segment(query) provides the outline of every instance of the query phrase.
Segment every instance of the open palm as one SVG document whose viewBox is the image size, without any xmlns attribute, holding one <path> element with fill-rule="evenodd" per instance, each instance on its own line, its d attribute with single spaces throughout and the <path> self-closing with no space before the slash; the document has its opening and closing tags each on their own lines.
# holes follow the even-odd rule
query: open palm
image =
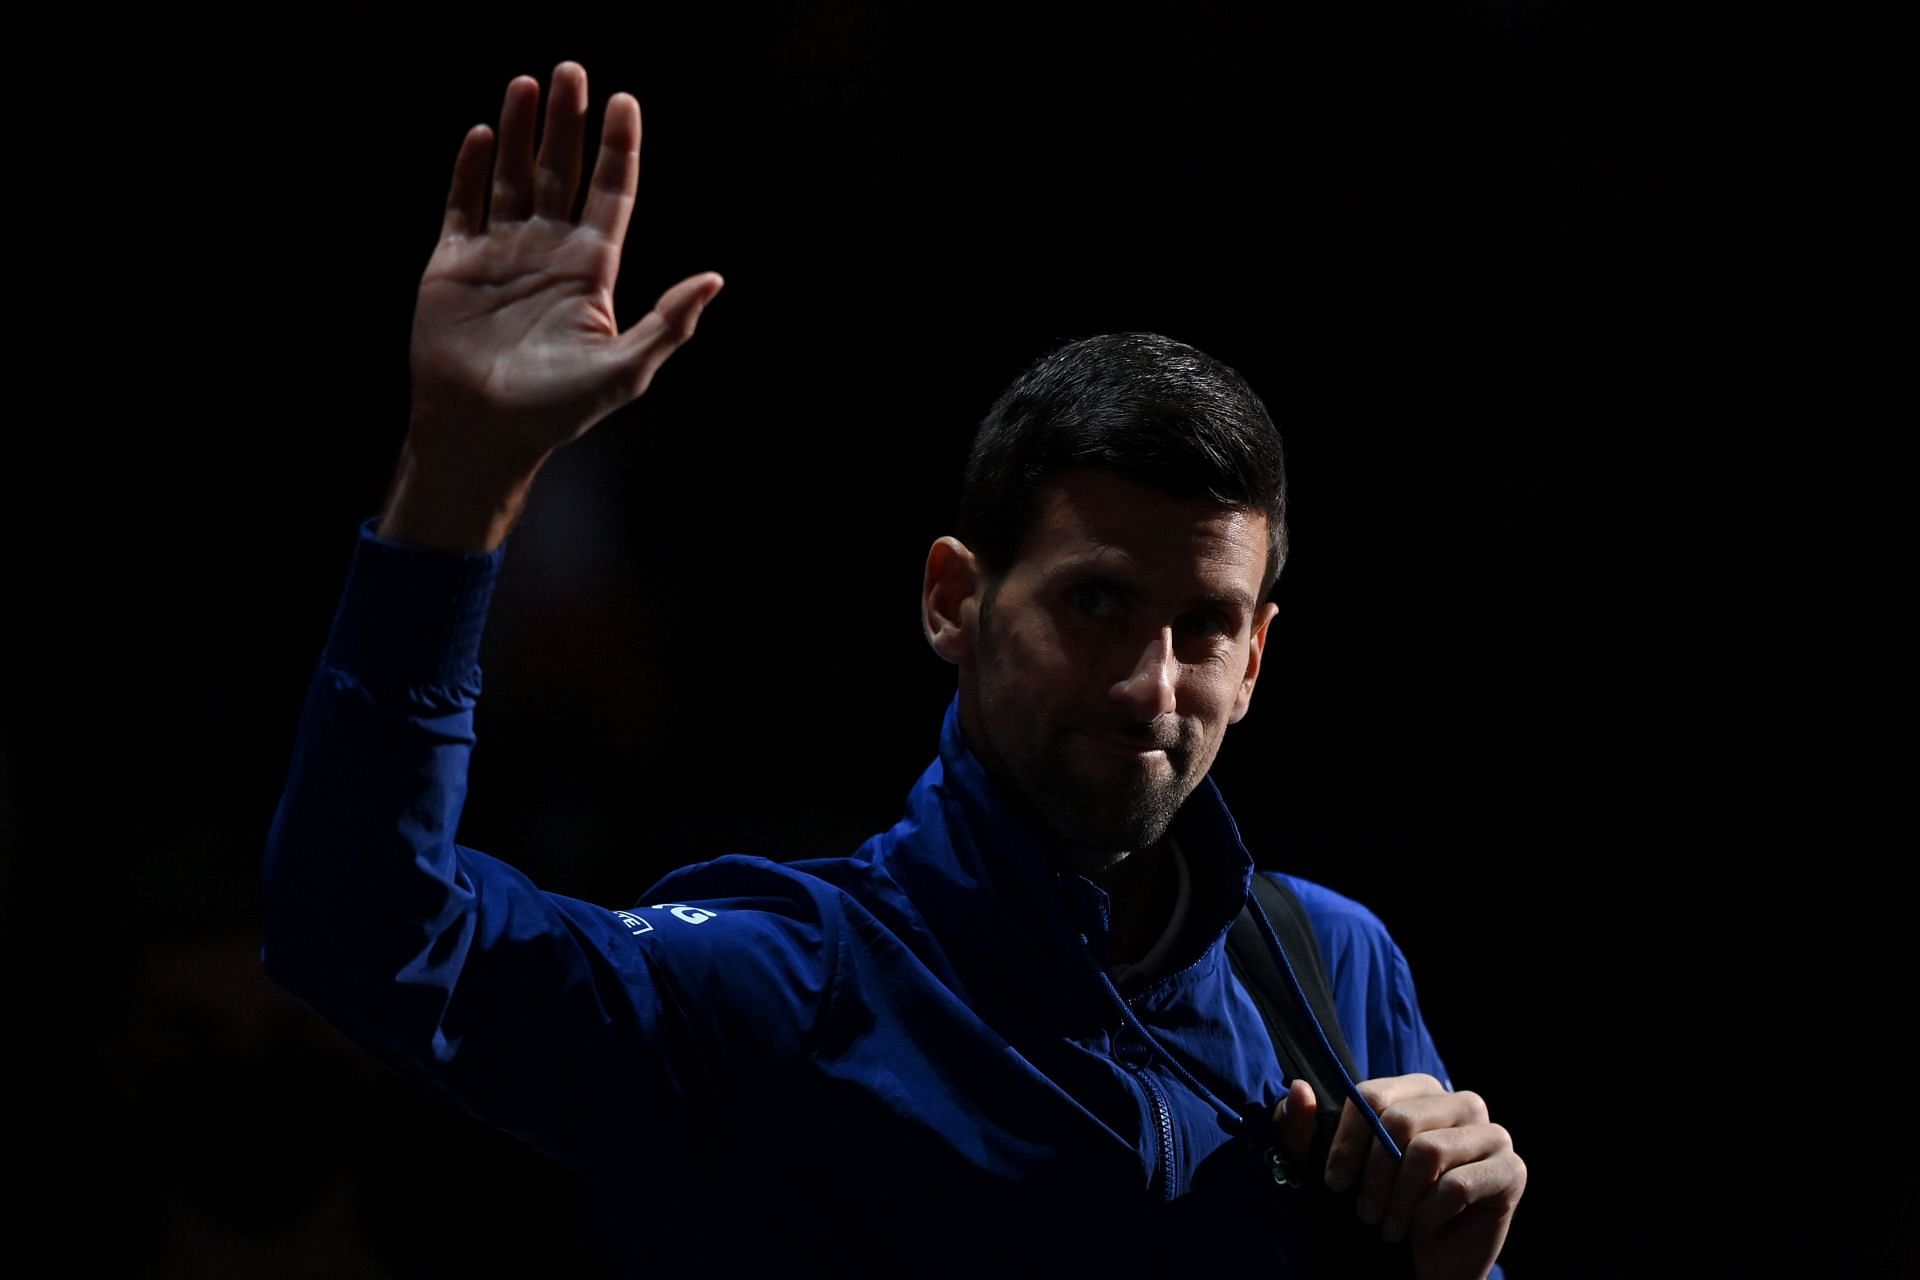
<svg viewBox="0 0 1920 1280">
<path fill-rule="evenodd" d="M 700 311 L 721 286 L 712 272 L 688 278 L 667 291 L 648 315 L 623 333 L 613 312 L 613 290 L 637 184 L 641 118 L 636 100 L 622 93 L 610 98 L 584 210 L 573 218 L 581 173 L 587 102 L 586 74 L 576 63 L 563 63 L 554 74 L 538 156 L 533 146 L 540 85 L 528 76 L 508 85 L 497 138 L 484 124 L 469 131 L 456 162 L 442 233 L 419 288 L 412 335 L 412 450 L 446 465 L 507 471 L 529 467 L 644 391 L 661 363 L 691 334 Z"/>
</svg>

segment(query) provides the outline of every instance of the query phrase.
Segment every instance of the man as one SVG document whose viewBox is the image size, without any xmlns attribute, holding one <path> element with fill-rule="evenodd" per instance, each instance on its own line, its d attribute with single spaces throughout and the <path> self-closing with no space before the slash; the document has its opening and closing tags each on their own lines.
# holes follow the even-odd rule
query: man
<svg viewBox="0 0 1920 1280">
<path fill-rule="evenodd" d="M 1476 1095 L 1449 1091 L 1397 951 L 1369 913 L 1317 886 L 1286 880 L 1317 931 L 1357 1077 L 1322 1097 L 1278 1056 L 1246 987 L 1223 958 L 1223 934 L 1247 903 L 1252 866 L 1208 771 L 1229 725 L 1247 713 L 1275 607 L 1264 601 L 1285 554 L 1283 473 L 1277 435 L 1238 374 L 1153 334 L 1097 338 L 1056 351 L 1022 376 L 989 414 L 970 459 L 960 532 L 930 550 L 922 599 L 927 639 L 960 675 L 936 760 L 909 797 L 907 817 L 851 857 L 787 864 L 733 857 L 676 871 L 627 912 L 544 894 L 505 864 L 454 843 L 479 682 L 474 657 L 504 544 L 546 457 L 643 391 L 722 285 L 711 273 L 675 284 L 633 329 L 619 331 L 610 300 L 636 184 L 640 120 L 632 97 L 610 99 L 584 209 L 574 218 L 587 110 L 585 72 L 557 67 L 536 154 L 537 81 L 509 85 L 498 135 L 478 125 L 460 148 L 441 239 L 423 278 L 414 322 L 410 432 L 385 512 L 364 535 L 309 700 L 266 860 L 264 961 L 273 975 L 376 1052 L 466 1108 L 583 1171 L 601 1196 L 607 1245 L 626 1269 L 696 1252 L 705 1271 L 799 1261 L 918 1271 L 1049 1263 L 1141 1270 L 1254 1261 L 1297 1275 L 1340 1263 L 1450 1277 L 1488 1274 L 1525 1184 L 1525 1168 Z"/>
</svg>

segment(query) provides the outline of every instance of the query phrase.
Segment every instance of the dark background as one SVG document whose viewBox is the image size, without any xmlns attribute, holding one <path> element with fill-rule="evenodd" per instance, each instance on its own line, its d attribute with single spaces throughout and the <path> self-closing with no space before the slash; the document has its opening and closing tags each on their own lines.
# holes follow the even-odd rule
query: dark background
<svg viewBox="0 0 1920 1280">
<path fill-rule="evenodd" d="M 628 323 L 683 275 L 718 268 L 729 286 L 648 396 L 552 464 L 514 541 L 495 609 L 464 842 L 511 857 L 549 889 L 624 906 L 668 867 L 724 851 L 842 853 L 888 821 L 931 752 L 952 679 L 917 636 L 916 593 L 926 543 L 948 529 L 970 428 L 1014 372 L 1061 340 L 1124 328 L 1164 331 L 1235 364 L 1269 400 L 1290 451 L 1293 546 L 1259 697 L 1215 770 L 1260 861 L 1317 878 L 1374 906 L 1407 951 L 1456 1083 L 1485 1093 L 1532 1169 L 1506 1261 L 1515 1276 L 1794 1268 L 1884 1275 L 1915 1270 L 1908 1044 L 1919 967 L 1907 919 L 1913 765 L 1901 601 L 1912 594 L 1910 397 L 1911 304 L 1894 186 L 1912 159 L 1894 113 L 1895 40 L 1836 14 L 1652 22 L 1547 3 L 1425 5 L 1412 15 L 1270 19 L 1259 5 L 1106 8 L 1075 18 L 820 3 L 670 16 L 649 5 L 504 29 L 458 12 L 427 36 L 365 10 L 275 29 L 61 22 L 23 37 L 13 274 L 30 396 L 15 407 L 16 663 L 3 734 L 7 1039 L 15 1066 L 8 1255 L 67 1272 L 410 1275 L 580 1266 L 567 1176 L 375 1068 L 257 975 L 256 870 L 301 702 L 361 520 L 377 510 L 405 426 L 407 318 L 463 129 L 494 116 L 507 78 L 579 58 L 595 93 L 635 91 L 646 115 L 641 193 L 619 297 Z M 684 1249 L 636 1210 L 635 1240 Z"/>
</svg>

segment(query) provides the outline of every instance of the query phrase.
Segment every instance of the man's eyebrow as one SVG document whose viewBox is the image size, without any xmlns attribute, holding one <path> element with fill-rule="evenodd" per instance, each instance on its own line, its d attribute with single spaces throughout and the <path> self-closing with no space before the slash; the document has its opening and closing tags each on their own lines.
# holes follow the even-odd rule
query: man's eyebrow
<svg viewBox="0 0 1920 1280">
<path fill-rule="evenodd" d="M 1056 576 L 1056 581 L 1067 582 L 1076 587 L 1093 587 L 1127 600 L 1137 600 L 1144 594 L 1139 586 L 1128 578 L 1094 566 L 1083 564 L 1075 568 L 1064 570 Z"/>
<path fill-rule="evenodd" d="M 1254 606 L 1254 599 L 1244 590 L 1232 590 L 1224 593 L 1206 593 L 1196 597 L 1195 603 L 1206 607 L 1244 613 L 1251 612 Z"/>
<path fill-rule="evenodd" d="M 1071 577 L 1107 586 L 1129 590 L 1134 590 L 1130 577 L 1122 570 L 1126 564 L 1125 557 L 1097 551 L 1089 554 L 1077 555 L 1057 565 L 1048 576 L 1054 579 Z"/>
<path fill-rule="evenodd" d="M 1046 576 L 1054 581 L 1070 579 L 1077 583 L 1095 586 L 1129 597 L 1138 597 L 1142 589 L 1128 574 L 1116 571 L 1114 556 L 1097 553 L 1077 556 L 1058 565 Z M 1189 607 L 1237 612 L 1241 614 L 1251 613 L 1256 603 L 1252 595 L 1242 589 L 1235 588 L 1227 590 L 1203 592 L 1191 598 Z"/>
</svg>

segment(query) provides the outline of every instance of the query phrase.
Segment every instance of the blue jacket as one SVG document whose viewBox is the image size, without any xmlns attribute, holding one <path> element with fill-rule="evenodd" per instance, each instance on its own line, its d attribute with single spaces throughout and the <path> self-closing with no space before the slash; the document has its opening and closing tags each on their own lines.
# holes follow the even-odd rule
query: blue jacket
<svg viewBox="0 0 1920 1280">
<path fill-rule="evenodd" d="M 936 758 L 909 795 L 905 817 L 848 857 L 784 863 L 733 855 L 672 872 L 627 911 L 542 892 L 509 865 L 456 843 L 480 680 L 476 653 L 501 552 L 455 557 L 376 539 L 368 523 L 304 710 L 289 780 L 267 843 L 263 960 L 270 974 L 378 1055 L 466 1109 L 583 1172 L 601 1192 L 607 1244 L 639 1271 L 659 1227 L 733 1258 L 829 1243 L 868 1263 L 1006 1259 L 1013 1247 L 1085 1262 L 1096 1239 L 1123 1265 L 1170 1251 L 1224 1259 L 1221 1231 L 1284 1240 L 1288 1206 L 1194 1210 L 1225 1174 L 1244 1110 L 1272 1111 L 1289 1078 L 1223 950 L 1224 932 L 1245 901 L 1253 864 L 1211 779 L 1193 794 L 1173 828 L 1193 872 L 1190 926 L 1167 974 L 1123 996 L 1106 975 L 1106 895 L 1086 878 L 1056 872 L 969 751 L 950 708 Z M 1447 1078 L 1419 1013 L 1405 960 L 1372 913 L 1329 890 L 1289 878 L 1311 916 L 1361 1078 L 1421 1071 Z"/>
</svg>

